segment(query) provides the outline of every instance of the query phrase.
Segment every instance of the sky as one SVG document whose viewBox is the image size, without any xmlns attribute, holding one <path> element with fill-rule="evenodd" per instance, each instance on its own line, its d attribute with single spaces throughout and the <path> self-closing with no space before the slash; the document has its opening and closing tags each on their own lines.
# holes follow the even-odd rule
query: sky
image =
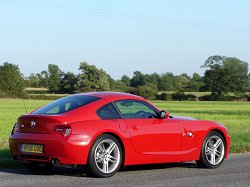
<svg viewBox="0 0 250 187">
<path fill-rule="evenodd" d="M 28 76 L 32 73 L 37 73 L 47 69 L 48 64 L 57 64 L 62 71 L 78 73 L 79 64 L 83 61 L 103 69 L 115 79 L 120 79 L 122 75 L 132 76 L 134 71 L 138 70 L 144 73 L 158 73 L 171 72 L 177 75 L 184 73 L 191 75 L 196 72 L 202 75 L 204 71 L 201 66 L 209 56 L 219 55 L 235 57 L 250 63 L 250 0 L 212 0 L 208 1 L 192 0 L 187 1 L 181 0 L 104 0 L 49 0 L 0 0 L 0 66 L 5 62 L 17 64 L 24 76 Z"/>
</svg>

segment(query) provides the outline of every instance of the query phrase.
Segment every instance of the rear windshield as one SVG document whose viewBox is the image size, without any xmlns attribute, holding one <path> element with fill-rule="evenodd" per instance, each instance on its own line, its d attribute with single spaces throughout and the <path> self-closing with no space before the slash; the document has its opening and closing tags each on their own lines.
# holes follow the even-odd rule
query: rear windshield
<svg viewBox="0 0 250 187">
<path fill-rule="evenodd" d="M 96 97 L 92 96 L 80 95 L 71 95 L 73 96 L 68 96 L 55 101 L 48 104 L 44 106 L 33 112 L 33 114 L 49 114 L 47 115 L 60 114 L 69 111 L 88 104 L 101 99 L 101 98 Z"/>
</svg>

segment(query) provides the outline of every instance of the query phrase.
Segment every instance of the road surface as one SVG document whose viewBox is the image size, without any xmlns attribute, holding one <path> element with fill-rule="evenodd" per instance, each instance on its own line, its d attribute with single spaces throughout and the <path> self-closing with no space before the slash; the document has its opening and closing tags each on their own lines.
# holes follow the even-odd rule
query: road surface
<svg viewBox="0 0 250 187">
<path fill-rule="evenodd" d="M 114 177 L 103 179 L 87 177 L 82 170 L 78 168 L 76 169 L 58 168 L 51 174 L 35 174 L 25 169 L 18 169 L 0 170 L 0 186 L 8 187 L 21 186 L 25 187 L 30 186 L 34 186 L 38 187 L 41 186 L 45 187 L 50 186 L 124 186 L 196 186 L 234 186 L 232 187 L 241 186 L 250 186 L 250 153 L 246 154 L 238 154 L 230 155 L 229 159 L 225 160 L 221 167 L 214 169 L 203 169 L 199 168 L 193 163 L 172 164 L 158 165 L 135 166 L 127 168 L 125 170 L 118 173 Z"/>
</svg>

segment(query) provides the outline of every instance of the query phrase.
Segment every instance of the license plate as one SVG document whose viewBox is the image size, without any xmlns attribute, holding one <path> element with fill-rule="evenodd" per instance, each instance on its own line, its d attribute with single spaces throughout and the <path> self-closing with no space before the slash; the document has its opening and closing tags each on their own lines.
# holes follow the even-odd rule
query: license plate
<svg viewBox="0 0 250 187">
<path fill-rule="evenodd" d="M 33 144 L 21 144 L 21 152 L 28 153 L 43 153 L 43 145 Z"/>
</svg>

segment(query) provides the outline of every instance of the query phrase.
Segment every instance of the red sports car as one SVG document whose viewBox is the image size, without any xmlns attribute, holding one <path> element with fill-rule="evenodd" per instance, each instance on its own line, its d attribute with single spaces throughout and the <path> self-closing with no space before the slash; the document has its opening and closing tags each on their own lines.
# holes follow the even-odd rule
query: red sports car
<svg viewBox="0 0 250 187">
<path fill-rule="evenodd" d="M 221 165 L 225 157 L 228 157 L 230 142 L 230 138 L 225 127 L 217 122 L 198 120 L 188 117 L 172 117 L 166 112 L 159 109 L 148 101 L 141 97 L 125 93 L 105 92 L 93 92 L 89 93 L 71 95 L 52 102 L 34 111 L 27 115 L 20 116 L 12 131 L 9 140 L 10 149 L 14 159 L 20 160 L 27 169 L 40 171 L 52 169 L 57 164 L 74 166 L 79 165 L 87 165 L 91 174 L 98 177 L 109 177 L 115 174 L 121 167 L 131 165 L 159 163 L 180 162 L 195 160 L 199 166 L 210 168 L 215 168 Z"/>
</svg>

